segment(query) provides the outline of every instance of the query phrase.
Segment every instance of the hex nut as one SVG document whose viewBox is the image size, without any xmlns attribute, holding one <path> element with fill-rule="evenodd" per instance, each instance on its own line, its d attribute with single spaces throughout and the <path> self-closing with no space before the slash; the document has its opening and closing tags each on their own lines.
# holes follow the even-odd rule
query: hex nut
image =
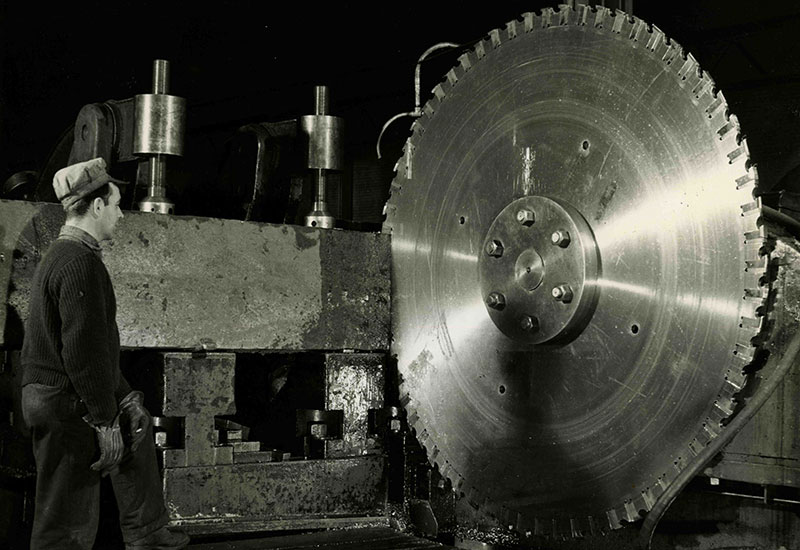
<svg viewBox="0 0 800 550">
<path fill-rule="evenodd" d="M 537 317 L 527 315 L 523 315 L 520 319 L 520 328 L 527 332 L 535 332 L 539 330 L 539 322 Z"/>
<path fill-rule="evenodd" d="M 503 253 L 504 248 L 501 242 L 497 240 L 491 240 L 486 243 L 485 250 L 486 254 L 492 257 L 501 257 Z"/>
<path fill-rule="evenodd" d="M 502 310 L 505 306 L 506 302 L 505 297 L 502 293 L 498 292 L 491 292 L 486 299 L 486 305 L 490 308 L 497 310 Z"/>
<path fill-rule="evenodd" d="M 565 230 L 556 230 L 551 235 L 551 243 L 562 248 L 566 248 L 570 244 L 571 240 L 569 233 Z"/>
<path fill-rule="evenodd" d="M 552 289 L 552 295 L 556 300 L 564 303 L 568 303 L 572 301 L 573 297 L 573 292 L 570 286 L 566 284 L 562 284 L 557 286 Z"/>
<path fill-rule="evenodd" d="M 519 209 L 516 215 L 516 218 L 519 223 L 525 226 L 529 227 L 534 224 L 535 219 L 535 215 L 533 211 L 529 209 Z"/>
</svg>

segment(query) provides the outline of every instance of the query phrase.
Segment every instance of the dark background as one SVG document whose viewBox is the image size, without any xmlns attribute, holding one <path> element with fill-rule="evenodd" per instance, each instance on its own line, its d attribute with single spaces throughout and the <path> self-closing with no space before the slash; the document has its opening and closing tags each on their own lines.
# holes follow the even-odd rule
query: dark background
<svg viewBox="0 0 800 550">
<path fill-rule="evenodd" d="M 313 85 L 324 84 L 330 86 L 333 113 L 346 119 L 348 156 L 374 168 L 373 178 L 387 188 L 411 119 L 402 120 L 389 129 L 383 162 L 378 162 L 373 152 L 382 124 L 392 115 L 413 109 L 413 71 L 418 56 L 431 45 L 445 40 L 468 45 L 526 11 L 536 11 L 557 2 L 494 2 L 468 8 L 466 3 L 422 2 L 360 3 L 282 3 L 259 1 L 172 4 L 152 1 L 118 2 L 89 1 L 58 4 L 14 1 L 0 5 L 0 85 L 0 184 L 17 171 L 41 169 L 83 105 L 152 91 L 152 59 L 161 58 L 171 61 L 170 93 L 188 98 L 187 151 L 181 169 L 204 172 L 191 177 L 215 180 L 211 165 L 200 167 L 210 157 L 223 154 L 218 138 L 246 123 L 285 120 L 313 112 Z M 657 26 L 691 52 L 716 81 L 743 126 L 764 187 L 800 187 L 792 170 L 800 164 L 800 2 L 780 2 L 627 0 L 633 14 Z M 440 54 L 423 68 L 423 101 L 446 70 L 456 62 L 458 52 Z M 351 217 L 375 220 L 384 195 L 374 190 L 366 208 L 350 211 Z M 608 0 L 605 4 L 615 8 L 625 0 Z"/>
</svg>

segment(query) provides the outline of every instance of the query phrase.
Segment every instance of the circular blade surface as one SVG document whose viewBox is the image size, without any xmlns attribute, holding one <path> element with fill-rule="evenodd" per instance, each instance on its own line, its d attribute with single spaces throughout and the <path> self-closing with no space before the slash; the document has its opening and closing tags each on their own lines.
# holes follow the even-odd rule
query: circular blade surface
<svg viewBox="0 0 800 550">
<path fill-rule="evenodd" d="M 528 15 L 492 32 L 451 71 L 413 127 L 387 205 L 386 228 L 392 232 L 394 346 L 410 418 L 433 461 L 465 496 L 520 530 L 573 533 L 619 526 L 621 520 L 637 520 L 699 448 L 719 431 L 719 421 L 730 413 L 731 397 L 745 381 L 742 371 L 752 357 L 751 339 L 759 332 L 760 282 L 765 263 L 758 253 L 762 237 L 756 224 L 760 203 L 753 202 L 755 176 L 736 122 L 709 77 L 658 30 L 623 14 L 582 6 Z M 592 230 L 599 258 L 598 274 L 584 283 L 598 295 L 580 333 L 566 341 L 534 344 L 498 327 L 498 312 L 486 307 L 485 257 L 494 221 L 509 204 L 524 197 L 550 197 L 576 209 Z M 535 314 L 546 323 L 550 306 L 539 299 Z M 488 286 L 513 284 L 493 279 Z"/>
</svg>

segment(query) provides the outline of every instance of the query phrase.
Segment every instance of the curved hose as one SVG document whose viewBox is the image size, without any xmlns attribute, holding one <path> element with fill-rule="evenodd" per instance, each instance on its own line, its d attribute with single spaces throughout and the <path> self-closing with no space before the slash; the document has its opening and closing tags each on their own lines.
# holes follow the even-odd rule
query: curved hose
<svg viewBox="0 0 800 550">
<path fill-rule="evenodd" d="M 788 345 L 773 372 L 765 382 L 748 401 L 747 405 L 734 417 L 717 438 L 711 441 L 698 455 L 691 466 L 683 470 L 657 500 L 655 504 L 645 518 L 639 534 L 639 543 L 642 548 L 649 549 L 656 526 L 663 515 L 687 483 L 702 470 L 705 466 L 742 428 L 758 411 L 772 394 L 793 365 L 800 351 L 800 331 L 797 331 Z"/>
</svg>

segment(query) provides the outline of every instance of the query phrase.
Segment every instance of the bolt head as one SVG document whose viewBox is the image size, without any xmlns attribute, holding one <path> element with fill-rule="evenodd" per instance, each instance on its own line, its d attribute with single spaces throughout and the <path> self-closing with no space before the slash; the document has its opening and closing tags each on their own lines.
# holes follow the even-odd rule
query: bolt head
<svg viewBox="0 0 800 550">
<path fill-rule="evenodd" d="M 534 332 L 538 331 L 539 327 L 539 322 L 537 317 L 527 315 L 523 315 L 520 319 L 520 328 L 527 332 Z"/>
<path fill-rule="evenodd" d="M 572 301 L 573 297 L 573 292 L 570 286 L 566 284 L 562 284 L 557 286 L 552 289 L 552 295 L 556 300 L 564 303 L 568 303 Z"/>
<path fill-rule="evenodd" d="M 485 250 L 486 254 L 493 257 L 501 257 L 503 253 L 504 248 L 501 242 L 497 240 L 491 240 L 486 243 Z"/>
<path fill-rule="evenodd" d="M 571 240 L 569 233 L 565 230 L 558 230 L 553 232 L 551 236 L 551 240 L 552 244 L 560 247 L 565 248 L 570 244 Z"/>
<path fill-rule="evenodd" d="M 529 209 L 519 209 L 516 215 L 516 218 L 519 223 L 525 226 L 531 226 L 535 220 L 535 216 L 533 211 Z"/>
<path fill-rule="evenodd" d="M 487 306 L 493 309 L 502 310 L 505 306 L 506 301 L 505 297 L 502 293 L 498 292 L 492 292 L 487 296 L 486 301 Z"/>
</svg>

